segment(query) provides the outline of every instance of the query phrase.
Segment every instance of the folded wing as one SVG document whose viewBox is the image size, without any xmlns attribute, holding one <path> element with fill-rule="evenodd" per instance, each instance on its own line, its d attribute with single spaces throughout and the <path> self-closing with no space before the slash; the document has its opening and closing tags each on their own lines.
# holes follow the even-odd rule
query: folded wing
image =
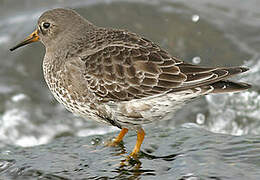
<svg viewBox="0 0 260 180">
<path fill-rule="evenodd" d="M 148 40 L 142 38 L 135 40 L 139 42 L 132 45 L 121 43 L 110 44 L 88 55 L 80 58 L 84 61 L 86 67 L 84 77 L 89 87 L 90 91 L 94 92 L 102 101 L 121 101 L 130 100 L 136 98 L 142 98 L 160 94 L 196 88 L 208 88 L 211 84 L 214 89 L 212 92 L 222 92 L 224 87 L 225 92 L 236 91 L 249 88 L 249 85 L 245 84 L 233 83 L 230 81 L 224 81 L 229 77 L 246 71 L 249 69 L 243 67 L 217 68 L 202 67 L 186 63 L 173 57 L 169 54 Z M 221 91 L 217 89 L 223 89 Z"/>
</svg>

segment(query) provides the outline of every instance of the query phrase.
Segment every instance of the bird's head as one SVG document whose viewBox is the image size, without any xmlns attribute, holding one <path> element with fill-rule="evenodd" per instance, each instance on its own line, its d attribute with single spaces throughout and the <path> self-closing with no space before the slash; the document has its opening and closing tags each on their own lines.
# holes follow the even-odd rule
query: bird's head
<svg viewBox="0 0 260 180">
<path fill-rule="evenodd" d="M 48 10 L 42 14 L 38 21 L 36 30 L 21 42 L 9 50 L 13 51 L 18 48 L 31 43 L 34 42 L 40 41 L 47 47 L 53 44 L 53 41 L 59 42 L 72 40 L 79 36 L 80 36 L 80 31 L 86 31 L 93 26 L 92 24 L 85 19 L 81 17 L 78 13 L 70 9 L 57 8 L 57 9 Z M 65 33 L 68 32 L 69 30 L 69 33 Z"/>
</svg>

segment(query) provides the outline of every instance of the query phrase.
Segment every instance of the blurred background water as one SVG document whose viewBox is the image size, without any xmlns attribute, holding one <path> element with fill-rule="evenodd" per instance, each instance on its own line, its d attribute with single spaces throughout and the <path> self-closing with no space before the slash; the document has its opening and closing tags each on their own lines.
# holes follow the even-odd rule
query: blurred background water
<svg viewBox="0 0 260 180">
<path fill-rule="evenodd" d="M 86 140 L 79 139 L 70 141 L 77 151 L 75 144 L 88 143 L 93 145 L 97 137 L 103 141 L 108 136 L 112 137 L 118 129 L 82 119 L 66 111 L 63 106 L 57 103 L 48 90 L 43 78 L 41 65 L 44 54 L 44 47 L 38 42 L 11 53 L 8 49 L 24 38 L 34 30 L 38 17 L 47 9 L 58 7 L 68 7 L 74 9 L 90 21 L 100 26 L 128 29 L 156 42 L 175 56 L 186 61 L 207 66 L 235 66 L 242 65 L 250 67 L 250 71 L 235 78 L 238 80 L 250 83 L 254 86 L 249 91 L 233 94 L 211 95 L 195 100 L 176 113 L 172 120 L 149 125 L 145 127 L 148 131 L 144 146 L 144 153 L 161 155 L 182 153 L 187 155 L 175 160 L 178 165 L 174 166 L 166 160 L 159 163 L 147 155 L 143 155 L 142 163 L 143 169 L 161 167 L 163 172 L 141 173 L 146 171 L 139 169 L 139 175 L 134 177 L 149 179 L 153 177 L 181 179 L 231 179 L 260 179 L 260 157 L 260 95 L 260 60 L 260 0 L 221 0 L 217 1 L 205 0 L 143 0 L 139 1 L 87 0 L 78 0 L 74 1 L 66 0 L 0 0 L 0 141 L 2 166 L 3 177 L 12 179 L 8 170 L 12 167 L 18 169 L 24 168 L 26 164 L 33 167 L 32 162 L 25 158 L 23 152 L 33 154 L 39 149 L 56 148 L 55 144 L 62 144 L 72 137 L 87 136 Z M 135 132 L 131 133 L 126 139 L 127 152 L 130 152 L 135 140 Z M 98 164 L 107 171 L 102 176 L 108 176 L 116 170 L 105 163 L 105 165 Z M 111 156 L 108 150 L 99 154 L 100 157 L 92 161 L 106 157 L 111 160 Z M 223 172 L 229 163 L 235 170 L 228 174 Z M 69 177 L 76 172 L 72 170 L 72 174 L 60 173 L 64 177 Z M 125 169 L 119 172 L 127 172 L 133 175 L 133 170 Z M 62 168 L 64 164 L 59 164 L 63 158 L 55 160 Z M 168 166 L 175 169 L 175 171 L 167 171 Z M 47 167 L 49 161 L 43 158 L 44 163 Z M 42 147 L 36 145 L 51 143 Z M 76 173 L 75 177 L 85 177 Z M 197 165 L 196 171 L 191 166 Z M 21 148 L 35 146 L 31 149 Z M 197 151 L 198 155 L 190 154 Z M 84 154 L 81 149 L 79 154 Z M 63 151 L 69 151 L 64 147 Z M 209 168 L 206 173 L 205 167 Z M 152 139 L 157 139 L 160 143 Z M 216 155 L 210 159 L 211 155 Z M 182 161 L 183 157 L 186 162 Z M 243 171 L 239 172 L 242 167 Z"/>
</svg>

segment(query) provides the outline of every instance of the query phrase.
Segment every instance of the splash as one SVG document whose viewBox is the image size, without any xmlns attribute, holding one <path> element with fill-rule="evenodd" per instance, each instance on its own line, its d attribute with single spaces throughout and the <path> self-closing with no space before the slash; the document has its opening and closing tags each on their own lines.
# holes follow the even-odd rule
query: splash
<svg viewBox="0 0 260 180">
<path fill-rule="evenodd" d="M 250 90 L 238 93 L 234 93 L 215 95 L 209 95 L 205 97 L 208 103 L 209 113 L 207 117 L 206 128 L 213 132 L 220 133 L 226 133 L 234 135 L 253 134 L 260 134 L 260 97 L 259 93 L 260 75 L 260 61 L 258 60 L 247 61 L 246 65 L 251 69 L 238 81 L 250 82 L 254 86 Z"/>
</svg>

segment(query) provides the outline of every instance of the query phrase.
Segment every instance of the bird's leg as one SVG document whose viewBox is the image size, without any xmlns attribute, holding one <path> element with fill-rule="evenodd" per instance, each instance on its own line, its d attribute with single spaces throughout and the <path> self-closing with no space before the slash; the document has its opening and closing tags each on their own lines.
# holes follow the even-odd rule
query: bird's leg
<svg viewBox="0 0 260 180">
<path fill-rule="evenodd" d="M 125 159 L 119 164 L 123 167 L 124 166 L 126 166 L 130 164 L 137 164 L 138 167 L 139 165 L 140 167 L 141 163 L 138 159 L 137 156 L 140 151 L 140 148 L 142 143 L 144 139 L 145 133 L 143 129 L 141 128 L 140 127 L 137 131 L 137 139 L 136 144 L 133 150 L 130 155 L 128 155 L 126 159 Z"/>
<path fill-rule="evenodd" d="M 128 131 L 128 129 L 126 128 L 122 128 L 120 132 L 116 138 L 112 141 L 106 143 L 107 146 L 115 146 L 119 144 L 123 139 L 125 135 Z"/>
<path fill-rule="evenodd" d="M 123 128 L 120 132 L 116 138 L 113 142 L 115 144 L 116 144 L 120 143 L 123 139 L 125 135 L 128 131 L 128 129 L 127 128 Z"/>
<path fill-rule="evenodd" d="M 138 128 L 137 135 L 137 139 L 136 144 L 131 154 L 130 155 L 131 157 L 136 158 L 138 153 L 139 153 L 141 145 L 144 139 L 145 133 L 143 129 L 141 127 L 139 130 Z"/>
</svg>

